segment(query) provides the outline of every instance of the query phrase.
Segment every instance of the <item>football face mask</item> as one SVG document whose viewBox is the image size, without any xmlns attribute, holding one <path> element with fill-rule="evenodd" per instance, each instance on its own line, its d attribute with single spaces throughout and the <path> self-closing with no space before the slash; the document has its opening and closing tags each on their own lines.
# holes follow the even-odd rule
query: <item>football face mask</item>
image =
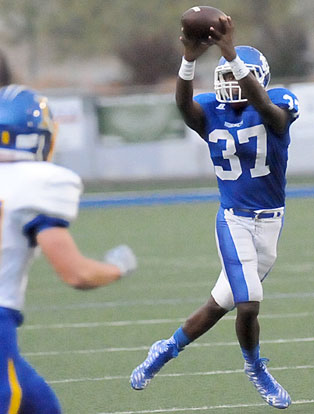
<svg viewBox="0 0 314 414">
<path fill-rule="evenodd" d="M 34 91 L 19 85 L 11 85 L 0 89 L 0 160 L 8 161 L 21 160 L 30 160 L 37 161 L 48 160 L 52 153 L 56 128 L 47 102 L 47 98 Z"/>
<path fill-rule="evenodd" d="M 214 89 L 216 93 L 216 97 L 219 102 L 230 103 L 247 102 L 246 98 L 242 96 L 242 92 L 238 83 L 235 79 L 231 80 L 226 80 L 228 73 L 232 72 L 229 62 L 223 57 L 219 61 L 219 63 L 215 70 L 214 77 Z M 254 75 L 263 88 L 267 89 L 270 79 L 270 72 L 268 63 L 264 55 L 255 48 L 247 46 L 237 46 L 235 49 L 238 55 L 243 61 L 248 68 Z"/>
</svg>

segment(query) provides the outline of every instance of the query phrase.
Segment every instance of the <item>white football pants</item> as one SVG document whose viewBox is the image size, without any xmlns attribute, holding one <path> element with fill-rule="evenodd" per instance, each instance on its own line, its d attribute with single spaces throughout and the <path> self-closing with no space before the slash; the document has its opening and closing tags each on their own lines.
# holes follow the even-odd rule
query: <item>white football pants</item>
<svg viewBox="0 0 314 414">
<path fill-rule="evenodd" d="M 223 308 L 229 310 L 233 309 L 237 303 L 252 301 L 262 301 L 263 297 L 263 293 L 262 282 L 270 271 L 277 257 L 277 245 L 283 224 L 283 208 L 281 217 L 261 219 L 255 218 L 237 216 L 228 210 L 220 208 L 217 214 L 216 223 L 216 242 L 222 265 L 222 270 L 216 283 L 211 293 L 216 302 Z"/>
</svg>

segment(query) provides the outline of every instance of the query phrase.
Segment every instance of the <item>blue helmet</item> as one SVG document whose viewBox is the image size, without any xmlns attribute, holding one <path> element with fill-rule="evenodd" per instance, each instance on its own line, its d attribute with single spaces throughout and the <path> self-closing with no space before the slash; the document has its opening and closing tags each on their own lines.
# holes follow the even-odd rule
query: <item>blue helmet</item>
<svg viewBox="0 0 314 414">
<path fill-rule="evenodd" d="M 237 102 L 245 102 L 248 100 L 242 97 L 241 88 L 236 80 L 226 81 L 224 77 L 225 74 L 232 72 L 228 61 L 223 57 L 221 57 L 215 70 L 214 79 L 214 88 L 216 93 L 216 97 L 219 102 L 226 102 L 230 103 Z M 266 89 L 270 80 L 270 71 L 268 63 L 265 57 L 261 52 L 254 48 L 249 46 L 237 46 L 235 49 L 238 55 L 243 61 L 245 64 L 255 76 L 260 84 Z"/>
<path fill-rule="evenodd" d="M 37 92 L 20 85 L 9 85 L 0 89 L 0 160 L 47 160 L 52 152 L 53 146 L 55 125 L 53 121 L 51 113 L 47 103 L 47 98 Z"/>
</svg>

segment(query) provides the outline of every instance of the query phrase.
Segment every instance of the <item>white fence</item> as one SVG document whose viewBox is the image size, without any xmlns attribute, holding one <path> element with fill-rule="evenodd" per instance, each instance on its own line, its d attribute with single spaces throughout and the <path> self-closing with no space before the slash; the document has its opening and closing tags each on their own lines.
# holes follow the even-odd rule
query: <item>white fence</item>
<svg viewBox="0 0 314 414">
<path fill-rule="evenodd" d="M 50 105 L 59 124 L 59 135 L 56 148 L 55 162 L 68 167 L 79 173 L 85 180 L 129 180 L 161 178 L 194 178 L 214 175 L 207 146 L 196 134 L 185 126 L 176 108 L 173 95 L 138 95 L 125 97 L 106 99 L 75 96 L 59 97 L 50 96 Z M 289 152 L 288 174 L 314 174 L 314 83 L 303 84 L 292 84 L 288 87 L 298 96 L 300 103 L 300 118 L 293 125 L 291 131 L 292 140 Z"/>
</svg>

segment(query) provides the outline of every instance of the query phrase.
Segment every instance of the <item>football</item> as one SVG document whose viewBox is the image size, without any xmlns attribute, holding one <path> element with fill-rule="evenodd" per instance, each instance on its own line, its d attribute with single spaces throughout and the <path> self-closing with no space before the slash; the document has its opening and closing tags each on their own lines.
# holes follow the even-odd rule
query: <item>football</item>
<svg viewBox="0 0 314 414">
<path fill-rule="evenodd" d="M 209 28 L 213 27 L 219 31 L 223 32 L 222 26 L 219 20 L 220 17 L 226 17 L 226 14 L 220 10 L 216 8 L 208 6 L 196 6 L 189 9 L 183 13 L 181 20 L 182 29 L 185 36 L 189 39 L 197 40 L 202 41 L 206 41 L 210 33 Z"/>
</svg>

